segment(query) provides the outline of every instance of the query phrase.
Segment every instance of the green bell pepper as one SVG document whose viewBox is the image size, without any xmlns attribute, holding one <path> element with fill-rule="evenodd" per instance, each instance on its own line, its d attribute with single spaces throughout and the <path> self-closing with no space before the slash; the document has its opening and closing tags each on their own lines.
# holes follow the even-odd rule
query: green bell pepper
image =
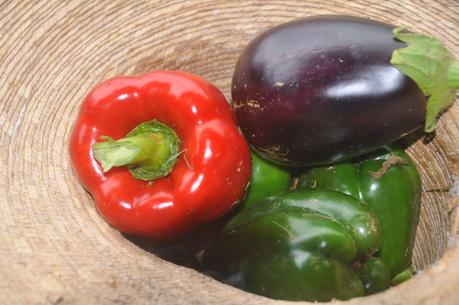
<svg viewBox="0 0 459 305">
<path fill-rule="evenodd" d="M 312 168 L 299 178 L 298 189 L 332 190 L 347 194 L 365 203 L 378 218 L 381 224 L 383 236 L 382 248 L 377 255 L 388 267 L 392 278 L 410 267 L 416 229 L 419 219 L 421 191 L 421 182 L 417 169 L 408 155 L 401 148 L 387 147 L 373 154 L 368 158 L 353 162 L 342 163 L 326 167 Z"/>
<path fill-rule="evenodd" d="M 328 301 L 333 298 L 347 299 L 365 294 L 364 285 L 352 265 L 359 258 L 369 256 L 380 248 L 382 237 L 379 222 L 366 205 L 353 197 L 339 192 L 320 190 L 296 190 L 267 198 L 248 209 L 244 209 L 227 223 L 219 237 L 212 242 L 205 252 L 203 262 L 210 269 L 218 272 L 228 284 L 258 294 L 277 299 L 316 301 Z"/>
<path fill-rule="evenodd" d="M 292 176 L 288 171 L 263 159 L 256 154 L 252 152 L 252 172 L 250 184 L 245 198 L 241 204 L 241 208 L 245 209 L 262 200 L 270 196 L 285 192 L 290 188 Z"/>
<path fill-rule="evenodd" d="M 368 295 L 376 293 L 382 291 L 386 289 L 390 286 L 391 282 L 391 276 L 390 271 L 387 266 L 380 258 L 376 257 L 369 257 L 366 261 L 358 270 L 358 274 L 364 286 L 365 294 Z"/>
</svg>

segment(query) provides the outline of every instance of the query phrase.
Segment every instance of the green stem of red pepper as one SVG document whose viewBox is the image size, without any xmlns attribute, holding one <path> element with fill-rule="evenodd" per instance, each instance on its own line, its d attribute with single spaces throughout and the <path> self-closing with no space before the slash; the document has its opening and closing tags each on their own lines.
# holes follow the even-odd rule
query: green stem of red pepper
<svg viewBox="0 0 459 305">
<path fill-rule="evenodd" d="M 179 153 L 180 142 L 178 137 L 172 129 L 165 125 L 154 120 L 149 122 L 143 123 L 134 128 L 127 136 L 116 141 L 109 137 L 102 137 L 107 141 L 97 143 L 93 145 L 93 151 L 94 157 L 101 165 L 105 173 L 114 167 L 127 166 L 132 175 L 138 179 L 148 181 L 167 176 L 172 170 Z"/>
</svg>

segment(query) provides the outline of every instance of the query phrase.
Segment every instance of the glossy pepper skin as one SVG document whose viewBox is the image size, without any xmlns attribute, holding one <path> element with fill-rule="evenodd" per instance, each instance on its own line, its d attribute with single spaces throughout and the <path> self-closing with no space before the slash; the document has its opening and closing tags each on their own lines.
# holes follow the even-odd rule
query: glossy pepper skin
<svg viewBox="0 0 459 305">
<path fill-rule="evenodd" d="M 267 197 L 288 191 L 291 185 L 292 175 L 285 169 L 266 160 L 254 153 L 252 153 L 252 171 L 250 184 L 245 198 L 241 204 L 240 208 L 246 209 L 261 201 Z"/>
<path fill-rule="evenodd" d="M 108 223 L 121 232 L 159 239 L 174 237 L 187 231 L 199 224 L 220 217 L 232 208 L 244 194 L 250 177 L 250 152 L 247 144 L 237 127 L 235 116 L 223 95 L 218 89 L 206 81 L 194 75 L 176 71 L 157 71 L 138 77 L 119 77 L 103 82 L 89 93 L 82 105 L 70 138 L 70 154 L 73 167 L 83 186 L 90 191 L 94 198 L 99 212 Z M 145 181 L 134 178 L 126 167 L 117 167 L 104 172 L 100 164 L 93 156 L 93 145 L 101 140 L 101 135 L 117 139 L 124 137 L 140 124 L 152 120 L 156 120 L 169 127 L 177 134 L 180 140 L 180 153 L 171 172 L 166 176 L 153 181 Z"/>
<path fill-rule="evenodd" d="M 363 284 L 365 290 L 365 294 L 368 295 L 383 291 L 390 287 L 391 283 L 391 276 L 390 271 L 386 264 L 378 257 L 369 257 L 359 269 L 358 272 L 359 277 Z"/>
<path fill-rule="evenodd" d="M 346 299 L 364 295 L 364 287 L 356 272 L 352 267 L 352 262 L 358 258 L 370 255 L 379 249 L 382 237 L 378 220 L 364 204 L 349 195 L 332 191 L 296 190 L 268 198 L 237 214 L 225 227 L 221 234 L 207 249 L 204 255 L 204 264 L 219 273 L 227 283 L 248 291 L 276 299 L 316 301 L 327 301 L 333 298 Z"/>
<path fill-rule="evenodd" d="M 350 195 L 366 204 L 378 218 L 381 224 L 383 235 L 383 240 L 381 249 L 377 255 L 389 267 L 392 278 L 410 266 L 415 234 L 419 219 L 421 191 L 421 181 L 417 170 L 411 159 L 402 149 L 385 147 L 367 158 L 356 162 L 349 162 L 323 167 L 314 168 L 305 173 L 300 179 L 298 186 L 301 189 L 330 190 L 341 192 Z"/>
<path fill-rule="evenodd" d="M 249 188 L 247 190 L 246 195 L 237 207 L 231 212 L 215 221 L 204 224 L 191 231 L 190 233 L 163 245 L 160 250 L 155 252 L 158 256 L 175 263 L 200 270 L 202 266 L 199 261 L 200 256 L 195 255 L 206 248 L 210 241 L 214 239 L 220 232 L 228 221 L 239 211 L 247 209 L 263 200 L 267 197 L 279 194 L 289 190 L 291 183 L 291 174 L 285 169 L 263 159 L 252 152 L 252 170 Z"/>
</svg>

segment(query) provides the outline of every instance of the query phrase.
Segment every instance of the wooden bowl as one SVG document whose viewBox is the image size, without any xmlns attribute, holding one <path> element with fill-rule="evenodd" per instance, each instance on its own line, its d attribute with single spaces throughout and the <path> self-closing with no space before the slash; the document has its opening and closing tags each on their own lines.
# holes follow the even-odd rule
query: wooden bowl
<svg viewBox="0 0 459 305">
<path fill-rule="evenodd" d="M 256 34 L 269 27 L 297 18 L 315 14 L 344 14 L 364 16 L 398 25 L 405 25 L 415 31 L 436 36 L 458 56 L 459 8 L 457 0 L 317 1 L 126 1 L 23 1 L 0 1 L 0 214 L 0 304 L 294 304 L 287 302 L 270 300 L 229 287 L 191 269 L 174 265 L 135 245 L 107 225 L 97 214 L 92 198 L 79 184 L 71 169 L 68 152 L 68 137 L 82 99 L 96 83 L 113 76 L 123 74 L 140 74 L 156 69 L 180 69 L 199 74 L 221 88 L 228 97 L 233 68 L 241 50 Z M 459 304 L 459 248 L 456 242 L 459 238 L 457 207 L 459 200 L 459 106 L 457 102 L 441 119 L 434 139 L 427 143 L 418 141 L 409 148 L 422 175 L 423 185 L 422 216 L 418 230 L 414 259 L 417 266 L 424 269 L 411 280 L 379 294 L 349 301 L 344 304 Z"/>
</svg>

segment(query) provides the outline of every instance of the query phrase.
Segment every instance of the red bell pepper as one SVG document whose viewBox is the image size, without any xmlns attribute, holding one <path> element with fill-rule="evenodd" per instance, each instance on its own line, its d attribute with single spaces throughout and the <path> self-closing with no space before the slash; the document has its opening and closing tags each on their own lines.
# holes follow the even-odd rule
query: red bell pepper
<svg viewBox="0 0 459 305">
<path fill-rule="evenodd" d="M 82 184 L 89 190 L 95 199 L 98 210 L 108 223 L 121 232 L 160 239 L 173 237 L 186 232 L 198 224 L 218 218 L 230 210 L 242 197 L 248 184 L 250 173 L 250 154 L 248 146 L 237 126 L 235 116 L 225 98 L 218 89 L 199 77 L 187 73 L 174 71 L 158 71 L 139 77 L 119 77 L 104 82 L 96 87 L 84 100 L 70 139 L 70 154 L 73 167 Z"/>
</svg>

